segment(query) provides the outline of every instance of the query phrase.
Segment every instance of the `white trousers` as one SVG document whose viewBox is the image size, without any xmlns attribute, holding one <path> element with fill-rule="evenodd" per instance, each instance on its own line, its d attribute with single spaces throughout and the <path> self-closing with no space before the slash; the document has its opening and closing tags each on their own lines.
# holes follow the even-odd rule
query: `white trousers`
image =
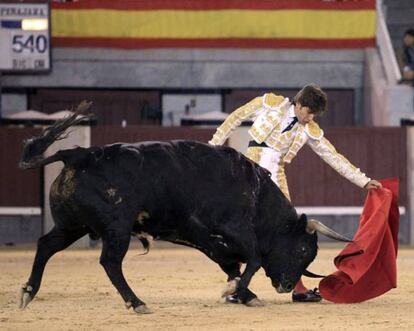
<svg viewBox="0 0 414 331">
<path fill-rule="evenodd" d="M 246 156 L 254 162 L 258 164 L 262 167 L 268 170 L 271 174 L 271 178 L 274 183 L 279 187 L 286 197 L 290 200 L 290 196 L 287 183 L 284 167 L 284 163 L 282 159 L 282 155 L 280 152 L 268 147 L 249 147 L 246 152 Z"/>
</svg>

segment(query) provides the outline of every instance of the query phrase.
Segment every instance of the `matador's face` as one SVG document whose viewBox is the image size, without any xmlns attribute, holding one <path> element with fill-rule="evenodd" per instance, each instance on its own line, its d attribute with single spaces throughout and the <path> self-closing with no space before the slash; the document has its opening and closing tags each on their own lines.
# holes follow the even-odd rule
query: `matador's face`
<svg viewBox="0 0 414 331">
<path fill-rule="evenodd" d="M 316 114 L 312 113 L 309 107 L 305 107 L 300 104 L 301 103 L 296 103 L 295 108 L 295 114 L 298 119 L 298 122 L 303 125 L 307 124 L 308 123 L 313 120 L 316 116 Z"/>
</svg>

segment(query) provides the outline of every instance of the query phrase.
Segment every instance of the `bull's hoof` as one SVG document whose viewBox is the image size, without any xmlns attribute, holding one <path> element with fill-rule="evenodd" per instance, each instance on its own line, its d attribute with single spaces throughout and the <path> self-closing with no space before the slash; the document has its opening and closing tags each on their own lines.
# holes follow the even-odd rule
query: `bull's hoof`
<svg viewBox="0 0 414 331">
<path fill-rule="evenodd" d="M 228 282 L 226 287 L 222 292 L 221 296 L 224 297 L 228 296 L 235 293 L 237 289 L 237 286 L 240 280 L 240 277 L 236 277 L 236 278 Z"/>
<path fill-rule="evenodd" d="M 32 295 L 31 297 L 32 288 L 30 285 L 24 284 L 20 290 L 18 301 L 19 308 L 22 309 L 26 308 L 28 304 L 32 301 Z"/>
<path fill-rule="evenodd" d="M 139 314 L 151 314 L 154 312 L 150 309 L 144 304 L 145 305 L 141 305 L 134 308 L 134 311 Z"/>
<path fill-rule="evenodd" d="M 245 303 L 246 306 L 251 307 L 261 307 L 265 306 L 264 302 L 257 298 L 255 298 Z"/>
<path fill-rule="evenodd" d="M 237 304 L 241 303 L 237 294 L 232 294 L 234 295 L 230 295 L 226 296 L 224 302 L 227 304 Z"/>
</svg>

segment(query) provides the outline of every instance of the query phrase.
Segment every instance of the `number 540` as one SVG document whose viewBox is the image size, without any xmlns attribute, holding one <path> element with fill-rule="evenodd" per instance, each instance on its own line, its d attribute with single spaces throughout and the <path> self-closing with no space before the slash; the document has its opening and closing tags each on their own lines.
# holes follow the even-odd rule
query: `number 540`
<svg viewBox="0 0 414 331">
<path fill-rule="evenodd" d="M 16 53 L 22 53 L 25 49 L 29 51 L 31 53 L 37 52 L 38 53 L 44 53 L 47 49 L 47 40 L 46 36 L 42 35 L 35 36 L 33 35 L 28 35 L 26 39 L 24 35 L 15 35 L 12 40 L 13 50 Z"/>
</svg>

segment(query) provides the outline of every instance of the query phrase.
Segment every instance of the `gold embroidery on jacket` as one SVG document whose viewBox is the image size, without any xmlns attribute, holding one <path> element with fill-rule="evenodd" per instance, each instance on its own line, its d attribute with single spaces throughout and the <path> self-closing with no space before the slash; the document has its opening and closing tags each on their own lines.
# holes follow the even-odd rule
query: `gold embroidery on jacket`
<svg viewBox="0 0 414 331">
<path fill-rule="evenodd" d="M 233 130 L 241 124 L 243 120 L 247 119 L 251 116 L 258 110 L 262 107 L 263 101 L 263 97 L 258 97 L 241 107 L 237 109 L 229 115 L 223 123 L 217 130 L 210 142 L 216 145 L 222 145 Z"/>
<path fill-rule="evenodd" d="M 259 163 L 261 159 L 263 148 L 259 147 L 250 147 L 248 148 L 247 149 L 245 156 L 255 163 L 259 164 Z"/>
<path fill-rule="evenodd" d="M 284 112 L 289 100 L 281 96 L 277 96 L 273 94 L 266 94 L 263 98 L 263 105 L 262 112 L 258 115 L 249 131 L 249 133 L 253 138 L 256 142 L 261 143 L 267 139 L 270 134 L 274 131 L 280 131 L 280 126 L 281 118 Z"/>
<path fill-rule="evenodd" d="M 284 168 L 284 163 L 282 159 L 281 159 L 278 164 L 278 167 L 276 176 L 277 184 L 280 189 L 285 196 L 290 202 L 291 200 L 289 190 Z"/>
<path fill-rule="evenodd" d="M 333 163 L 336 157 L 340 162 L 338 163 L 342 163 L 348 167 L 353 171 L 356 171 L 358 174 L 359 176 L 360 170 L 357 168 L 345 158 L 342 154 L 338 153 L 333 145 L 326 139 L 324 139 L 323 142 L 327 147 L 330 151 L 333 156 L 332 159 L 332 161 Z M 345 172 L 341 173 L 343 175 L 344 173 Z"/>
<path fill-rule="evenodd" d="M 264 95 L 264 99 L 263 102 L 264 106 L 266 106 L 272 108 L 276 107 L 281 104 L 284 100 L 285 99 L 283 96 L 272 94 L 274 93 L 268 93 Z"/>
<path fill-rule="evenodd" d="M 320 140 L 323 136 L 323 131 L 315 121 L 311 121 L 305 125 L 305 130 L 310 137 L 316 140 Z"/>
<path fill-rule="evenodd" d="M 283 158 L 283 162 L 290 163 L 296 155 L 298 151 L 302 148 L 306 141 L 306 140 L 303 134 L 304 130 L 304 126 L 301 124 L 299 124 L 292 144 L 286 154 Z"/>
</svg>

